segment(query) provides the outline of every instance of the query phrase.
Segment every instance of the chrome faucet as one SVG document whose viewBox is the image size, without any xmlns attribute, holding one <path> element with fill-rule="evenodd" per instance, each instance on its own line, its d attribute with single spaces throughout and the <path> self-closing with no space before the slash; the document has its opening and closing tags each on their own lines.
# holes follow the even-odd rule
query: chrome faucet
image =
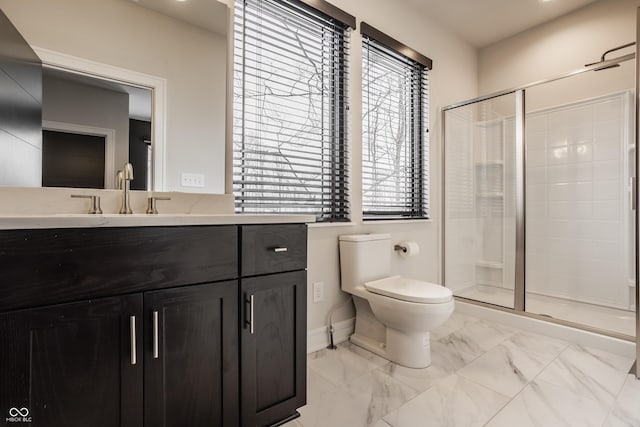
<svg viewBox="0 0 640 427">
<path fill-rule="evenodd" d="M 130 206 L 130 181 L 134 179 L 133 172 L 133 167 L 131 163 L 126 163 L 122 171 L 118 171 L 117 175 L 119 180 L 118 184 L 119 188 L 123 190 L 122 197 L 122 203 L 118 214 L 131 214 L 133 213 Z"/>
</svg>

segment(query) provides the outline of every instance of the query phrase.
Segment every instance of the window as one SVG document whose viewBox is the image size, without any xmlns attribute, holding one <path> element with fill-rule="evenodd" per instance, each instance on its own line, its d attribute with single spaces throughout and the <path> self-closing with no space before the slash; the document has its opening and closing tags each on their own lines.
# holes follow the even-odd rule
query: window
<svg viewBox="0 0 640 427">
<path fill-rule="evenodd" d="M 349 219 L 347 145 L 347 66 L 350 29 L 356 24 L 354 18 L 322 0 L 313 0 L 314 9 L 299 0 L 238 0 L 235 11 L 233 177 L 237 213 L 279 213 L 315 215 L 318 221 L 345 221 Z"/>
<path fill-rule="evenodd" d="M 428 130 L 429 120 L 428 97 L 428 72 L 432 66 L 432 61 L 362 22 L 361 29 L 363 40 L 363 90 L 362 94 L 363 110 L 362 183 L 364 219 L 429 218 L 429 195 Z"/>
</svg>

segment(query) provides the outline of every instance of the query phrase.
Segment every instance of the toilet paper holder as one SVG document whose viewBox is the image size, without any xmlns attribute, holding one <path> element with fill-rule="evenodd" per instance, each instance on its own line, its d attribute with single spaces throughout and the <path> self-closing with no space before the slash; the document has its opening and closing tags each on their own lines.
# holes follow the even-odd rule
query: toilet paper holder
<svg viewBox="0 0 640 427">
<path fill-rule="evenodd" d="M 394 251 L 400 251 L 406 253 L 408 251 L 408 247 L 407 246 L 403 246 L 400 244 L 395 244 L 394 247 Z"/>
<path fill-rule="evenodd" d="M 398 252 L 399 256 L 405 258 L 414 256 L 420 253 L 420 249 L 418 243 L 414 241 L 401 241 L 394 245 L 394 251 Z"/>
</svg>

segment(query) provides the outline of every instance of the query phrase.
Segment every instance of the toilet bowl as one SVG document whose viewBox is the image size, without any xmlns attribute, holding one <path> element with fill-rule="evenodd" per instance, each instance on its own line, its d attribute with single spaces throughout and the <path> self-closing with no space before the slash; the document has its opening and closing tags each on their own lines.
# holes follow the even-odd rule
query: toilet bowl
<svg viewBox="0 0 640 427">
<path fill-rule="evenodd" d="M 350 337 L 350 341 L 395 363 L 412 368 L 423 368 L 431 365 L 430 331 L 444 323 L 454 310 L 454 300 L 450 290 L 442 286 L 401 276 L 390 276 L 390 264 L 393 253 L 390 236 L 385 234 L 370 234 L 340 236 L 341 289 L 353 295 L 356 311 L 356 320 L 355 333 Z"/>
</svg>

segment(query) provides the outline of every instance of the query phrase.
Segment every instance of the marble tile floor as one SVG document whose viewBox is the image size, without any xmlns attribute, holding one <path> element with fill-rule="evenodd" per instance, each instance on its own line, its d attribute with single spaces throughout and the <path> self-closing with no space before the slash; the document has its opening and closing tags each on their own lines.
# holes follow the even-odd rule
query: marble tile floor
<svg viewBox="0 0 640 427">
<path fill-rule="evenodd" d="M 640 427 L 640 382 L 628 373 L 633 360 L 603 351 L 584 347 L 461 314 L 455 312 L 450 320 L 432 334 L 432 365 L 424 369 L 410 369 L 391 363 L 380 357 L 347 342 L 339 345 L 337 350 L 324 350 L 308 355 L 308 404 L 300 409 L 301 417 L 284 425 L 288 427 L 389 427 L 488 426 L 492 427 L 567 426 Z"/>
<path fill-rule="evenodd" d="M 628 335 L 635 336 L 635 312 L 597 305 L 531 293 L 527 293 L 526 297 L 527 311 L 529 312 L 547 315 L 557 318 L 616 332 Z M 513 290 L 500 288 L 492 286 L 478 285 L 455 293 L 456 295 L 474 300 L 486 302 L 506 307 L 513 307 L 514 296 Z"/>
</svg>

